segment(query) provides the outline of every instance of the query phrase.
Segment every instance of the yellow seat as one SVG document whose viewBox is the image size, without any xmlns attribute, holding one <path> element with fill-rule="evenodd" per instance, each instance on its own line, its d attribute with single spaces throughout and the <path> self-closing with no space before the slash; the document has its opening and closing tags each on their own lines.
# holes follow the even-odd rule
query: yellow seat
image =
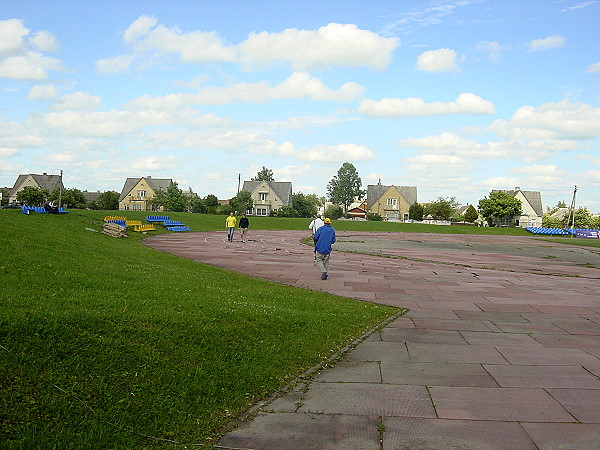
<svg viewBox="0 0 600 450">
<path fill-rule="evenodd" d="M 120 220 L 125 221 L 126 219 L 126 217 L 116 216 L 105 216 L 104 221 L 105 222 L 112 220 Z"/>
<path fill-rule="evenodd" d="M 142 222 L 139 220 L 126 220 L 126 226 L 131 227 L 131 226 L 142 225 Z"/>
<path fill-rule="evenodd" d="M 134 231 L 138 232 L 142 232 L 147 231 L 156 230 L 155 226 L 151 224 L 146 224 L 144 225 L 134 225 Z"/>
</svg>

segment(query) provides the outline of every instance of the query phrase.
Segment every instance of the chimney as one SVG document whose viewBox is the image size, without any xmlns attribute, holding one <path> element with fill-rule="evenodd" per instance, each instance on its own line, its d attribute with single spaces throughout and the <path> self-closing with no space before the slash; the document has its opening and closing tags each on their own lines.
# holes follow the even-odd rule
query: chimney
<svg viewBox="0 0 600 450">
<path fill-rule="evenodd" d="M 520 187 L 515 187 L 515 191 L 520 191 L 521 190 Z"/>
</svg>

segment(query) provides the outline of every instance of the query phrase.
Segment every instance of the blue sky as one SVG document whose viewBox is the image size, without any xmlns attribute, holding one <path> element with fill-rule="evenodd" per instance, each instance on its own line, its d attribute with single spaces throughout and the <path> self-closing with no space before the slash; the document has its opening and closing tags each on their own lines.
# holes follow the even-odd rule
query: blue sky
<svg viewBox="0 0 600 450">
<path fill-rule="evenodd" d="M 345 161 L 355 165 L 365 187 L 373 183 L 417 186 L 419 202 L 454 196 L 461 204 L 476 203 L 494 189 L 540 190 L 544 207 L 570 201 L 577 184 L 577 204 L 600 214 L 600 32 L 600 1 L 535 0 L 359 1 L 176 1 L 62 1 L 4 0 L 0 5 L 0 186 L 12 186 L 20 173 L 63 173 L 66 187 L 92 191 L 121 190 L 127 177 L 173 178 L 181 188 L 226 199 L 237 193 L 239 175 L 247 181 L 266 165 L 278 181 L 292 181 L 294 192 L 326 194 L 326 185 Z"/>
</svg>

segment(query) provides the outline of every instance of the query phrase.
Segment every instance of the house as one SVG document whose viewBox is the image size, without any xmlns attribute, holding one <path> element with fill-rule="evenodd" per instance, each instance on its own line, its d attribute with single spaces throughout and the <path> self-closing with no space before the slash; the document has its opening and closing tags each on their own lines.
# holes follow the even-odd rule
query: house
<svg viewBox="0 0 600 450">
<path fill-rule="evenodd" d="M 150 201 L 157 191 L 162 190 L 166 192 L 169 187 L 173 183 L 173 179 L 159 179 L 148 176 L 140 178 L 127 178 L 121 193 L 119 200 L 119 210 L 150 211 L 160 210 L 160 208 L 156 208 L 151 205 Z"/>
<path fill-rule="evenodd" d="M 367 212 L 380 215 L 384 220 L 397 221 L 405 221 L 409 219 L 409 210 L 410 206 L 417 202 L 417 188 L 410 186 L 387 186 L 379 184 L 367 186 Z"/>
<path fill-rule="evenodd" d="M 253 202 L 253 207 L 246 212 L 250 215 L 263 216 L 269 216 L 271 212 L 285 206 L 293 207 L 292 200 L 292 182 L 260 181 L 244 181 L 242 190 L 250 192 Z"/>
<path fill-rule="evenodd" d="M 350 204 L 350 207 L 346 213 L 350 218 L 355 219 L 364 219 L 366 218 L 367 210 L 366 202 L 362 201 L 364 202 Z"/>
<path fill-rule="evenodd" d="M 28 186 L 36 187 L 40 189 L 46 189 L 49 193 L 58 187 L 64 189 L 64 186 L 62 182 L 62 177 L 59 175 L 49 175 L 46 173 L 40 174 L 25 174 L 19 175 L 13 187 L 8 194 L 8 203 L 17 203 L 17 195 L 19 191 Z"/>
<path fill-rule="evenodd" d="M 542 227 L 543 209 L 540 191 L 523 191 L 518 186 L 513 190 L 499 190 L 511 195 L 521 202 L 522 207 L 522 211 L 521 215 L 513 216 L 502 220 L 499 224 L 501 226 L 510 226 L 513 222 L 515 226 L 524 228 L 527 227 Z"/>
</svg>

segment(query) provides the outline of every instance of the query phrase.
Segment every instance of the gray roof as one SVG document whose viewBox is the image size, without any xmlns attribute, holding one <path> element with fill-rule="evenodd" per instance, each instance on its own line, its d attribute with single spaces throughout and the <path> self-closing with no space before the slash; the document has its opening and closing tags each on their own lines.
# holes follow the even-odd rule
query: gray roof
<svg viewBox="0 0 600 450">
<path fill-rule="evenodd" d="M 367 185 L 367 209 L 371 209 L 372 207 L 390 187 L 395 187 L 400 194 L 409 205 L 412 205 L 417 202 L 417 187 L 411 186 L 404 186 L 384 185 L 379 184 L 375 185 Z"/>
<path fill-rule="evenodd" d="M 13 187 L 10 192 L 9 197 L 15 196 L 20 189 L 19 189 L 23 183 L 27 178 L 31 176 L 38 185 L 40 189 L 46 189 L 50 192 L 58 187 L 63 187 L 61 177 L 60 175 L 36 174 L 22 174 L 18 176 L 18 177 Z"/>
<path fill-rule="evenodd" d="M 534 211 L 539 217 L 543 216 L 543 209 L 540 191 L 524 191 L 520 189 L 515 189 L 513 190 L 498 190 L 504 192 L 505 192 L 513 196 L 516 196 L 518 192 L 521 192 Z"/>
<path fill-rule="evenodd" d="M 287 182 L 265 181 L 270 187 L 281 200 L 285 206 L 292 206 L 292 182 Z M 253 193 L 256 189 L 263 181 L 244 181 L 242 189 L 251 193 Z"/>
<path fill-rule="evenodd" d="M 142 178 L 144 178 L 148 184 L 151 189 L 155 192 L 161 189 L 165 192 L 172 183 L 173 183 L 172 179 L 161 179 L 149 177 L 139 177 L 137 178 L 127 178 L 123 188 L 120 196 L 119 201 L 122 201 L 126 196 Z"/>
</svg>

